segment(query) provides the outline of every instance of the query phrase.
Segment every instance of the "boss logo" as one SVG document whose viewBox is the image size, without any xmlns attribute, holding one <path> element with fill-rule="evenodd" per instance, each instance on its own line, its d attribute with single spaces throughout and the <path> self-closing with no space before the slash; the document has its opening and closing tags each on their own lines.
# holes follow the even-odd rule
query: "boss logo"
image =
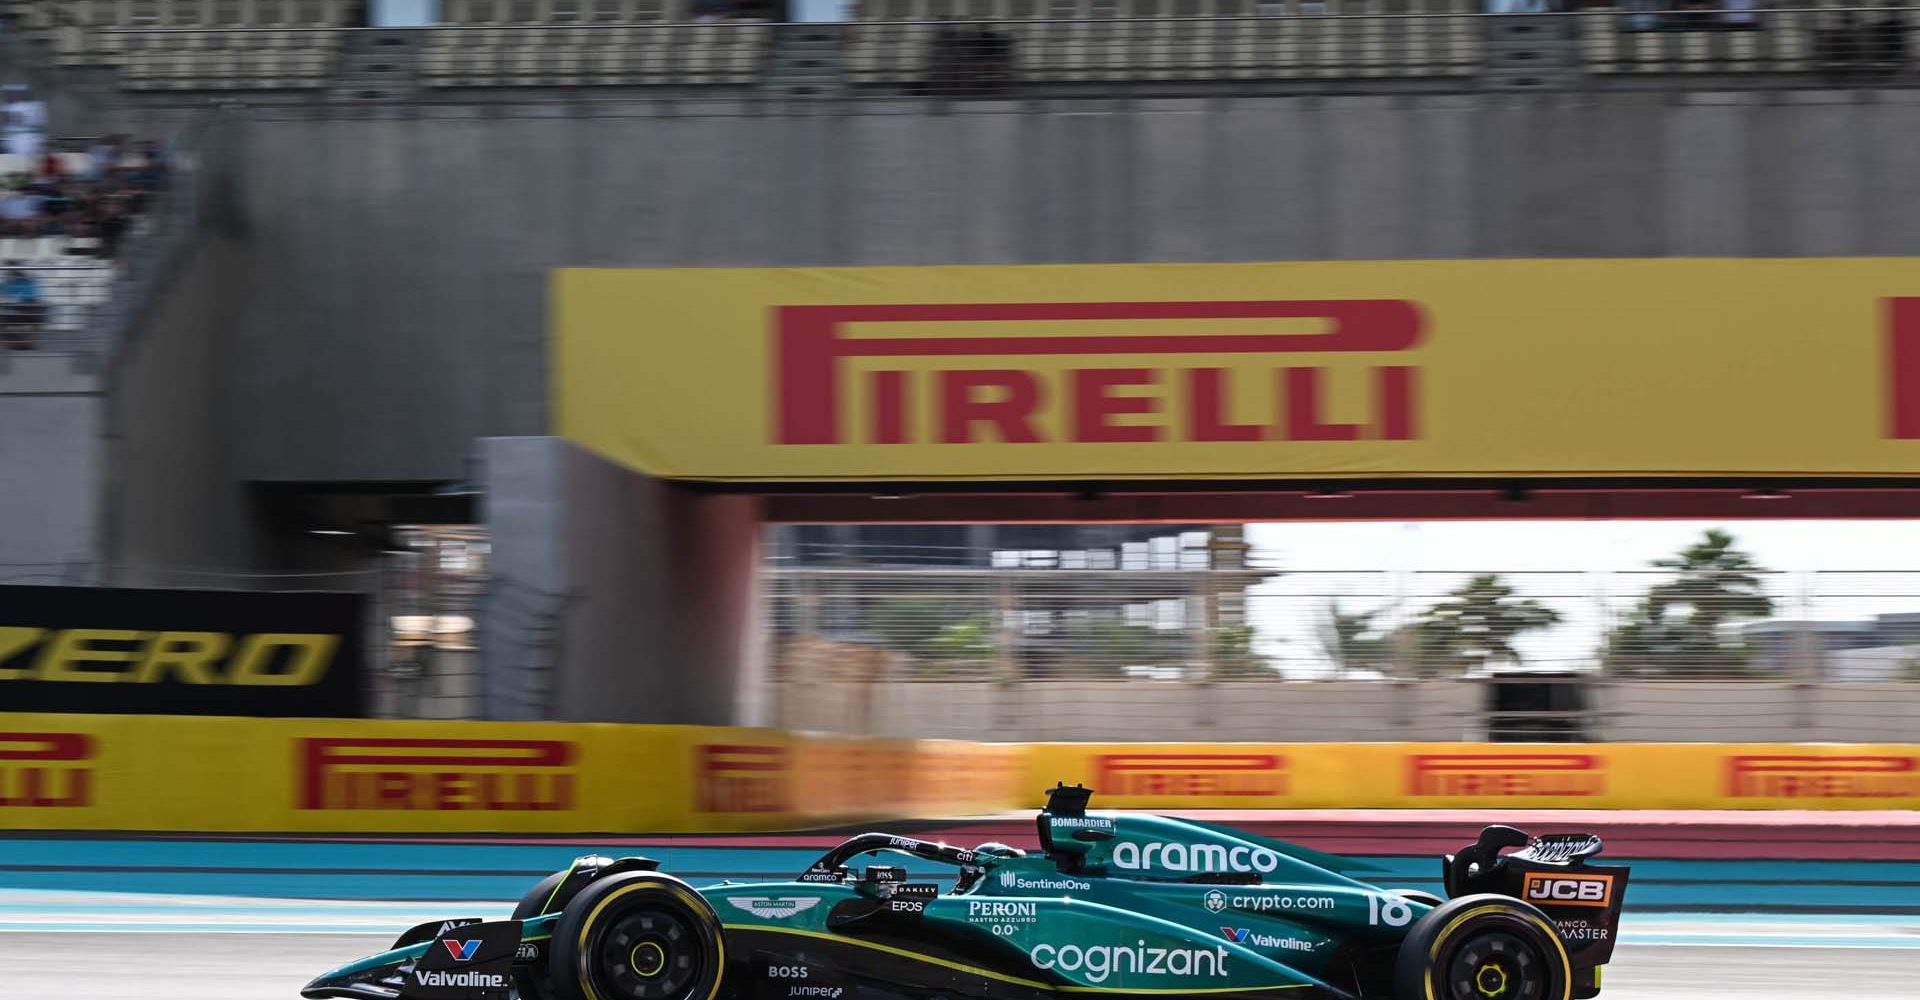
<svg viewBox="0 0 1920 1000">
<path fill-rule="evenodd" d="M 1531 872 L 1526 875 L 1522 896 L 1528 902 L 1549 904 L 1606 907 L 1611 901 L 1612 875 L 1564 875 L 1551 873 Z"/>
<path fill-rule="evenodd" d="M 767 967 L 768 978 L 781 979 L 804 979 L 809 978 L 810 970 L 807 966 L 787 966 L 776 965 Z"/>
</svg>

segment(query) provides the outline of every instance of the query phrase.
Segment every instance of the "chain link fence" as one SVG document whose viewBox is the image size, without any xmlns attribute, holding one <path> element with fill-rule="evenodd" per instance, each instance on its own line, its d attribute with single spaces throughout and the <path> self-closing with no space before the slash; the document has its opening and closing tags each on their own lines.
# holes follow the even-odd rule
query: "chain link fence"
<svg viewBox="0 0 1920 1000">
<path fill-rule="evenodd" d="M 841 552 L 836 558 L 778 558 L 770 564 L 773 704 L 780 724 L 797 728 L 902 735 L 1029 739 L 1838 740 L 1920 738 L 1920 573 L 1774 572 L 1713 562 L 1645 572 L 1293 571 L 1262 564 L 1206 532 L 1188 532 L 1157 563 L 1116 552 Z"/>
</svg>

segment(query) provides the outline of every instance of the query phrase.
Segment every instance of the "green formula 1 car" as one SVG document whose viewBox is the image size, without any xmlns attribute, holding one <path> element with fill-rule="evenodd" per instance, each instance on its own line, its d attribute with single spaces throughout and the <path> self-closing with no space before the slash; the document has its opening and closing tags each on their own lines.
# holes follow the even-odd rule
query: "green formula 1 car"
<svg viewBox="0 0 1920 1000">
<path fill-rule="evenodd" d="M 1474 844 L 1443 862 L 1448 899 L 1376 887 L 1349 875 L 1366 865 L 1206 823 L 1147 815 L 1088 813 L 1086 788 L 1055 788 L 1039 818 L 1039 854 L 990 843 L 969 850 L 889 834 L 862 834 L 829 851 L 793 881 L 692 887 L 643 858 L 586 858 L 536 884 L 506 921 L 454 920 L 413 927 L 387 951 L 325 974 L 303 989 L 304 997 L 367 1000 L 998 1000 L 1055 1000 L 1071 995 L 1432 1000 L 1570 1000 L 1595 996 L 1612 949 L 1629 871 L 1588 864 L 1602 844 L 1586 833 L 1533 837 L 1508 827 L 1488 827 Z M 949 891 L 890 865 L 849 866 L 857 858 L 889 851 L 953 867 L 957 877 Z"/>
</svg>

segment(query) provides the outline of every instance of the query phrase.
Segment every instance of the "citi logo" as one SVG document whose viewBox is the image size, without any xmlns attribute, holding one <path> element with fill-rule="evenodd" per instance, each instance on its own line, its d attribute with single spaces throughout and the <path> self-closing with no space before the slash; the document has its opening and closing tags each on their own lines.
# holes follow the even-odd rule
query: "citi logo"
<svg viewBox="0 0 1920 1000">
<path fill-rule="evenodd" d="M 472 959 L 481 943 L 481 939 L 475 939 L 460 941 L 446 939 L 441 942 L 455 961 L 464 962 Z"/>
</svg>

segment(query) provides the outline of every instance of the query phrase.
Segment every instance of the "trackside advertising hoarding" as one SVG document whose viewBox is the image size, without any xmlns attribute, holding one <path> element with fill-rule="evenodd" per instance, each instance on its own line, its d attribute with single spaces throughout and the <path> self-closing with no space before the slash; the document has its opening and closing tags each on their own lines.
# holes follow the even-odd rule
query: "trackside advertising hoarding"
<svg viewBox="0 0 1920 1000">
<path fill-rule="evenodd" d="M 364 833 L 672 833 L 802 829 L 876 820 L 975 816 L 1036 807 L 1055 780 L 1091 786 L 1103 807 L 1156 809 L 1397 808 L 1920 809 L 1920 746 L 1805 744 L 1016 744 L 839 738 L 740 728 L 587 724 L 270 719 L 0 713 L 0 829 Z"/>
<path fill-rule="evenodd" d="M 768 730 L 678 726 L 0 714 L 0 829 L 198 830 L 220 832 L 694 832 L 805 828 L 882 818 L 942 817 L 1003 811 L 1019 802 L 1026 773 L 1024 750 L 1018 746 L 939 741 L 839 739 Z"/>
<path fill-rule="evenodd" d="M 1914 476 L 1920 474 L 1920 258 L 1725 260 L 1540 260 L 804 269 L 560 270 L 554 282 L 557 424 L 567 438 L 627 466 L 659 476 L 722 481 L 1401 478 L 1410 477 Z"/>
<path fill-rule="evenodd" d="M 365 597 L 347 593 L 286 593 L 69 587 L 0 586 L 0 706 L 10 711 L 330 717 L 356 717 L 364 714 Z"/>
<path fill-rule="evenodd" d="M 1101 802 L 1117 808 L 1190 809 L 1354 808 L 1830 809 L 1904 809 L 1920 807 L 1920 746 L 1851 744 L 1482 744 L 1467 743 L 1275 744 L 1061 744 L 1028 744 L 1029 787 L 1080 782 L 1098 790 Z"/>
</svg>

